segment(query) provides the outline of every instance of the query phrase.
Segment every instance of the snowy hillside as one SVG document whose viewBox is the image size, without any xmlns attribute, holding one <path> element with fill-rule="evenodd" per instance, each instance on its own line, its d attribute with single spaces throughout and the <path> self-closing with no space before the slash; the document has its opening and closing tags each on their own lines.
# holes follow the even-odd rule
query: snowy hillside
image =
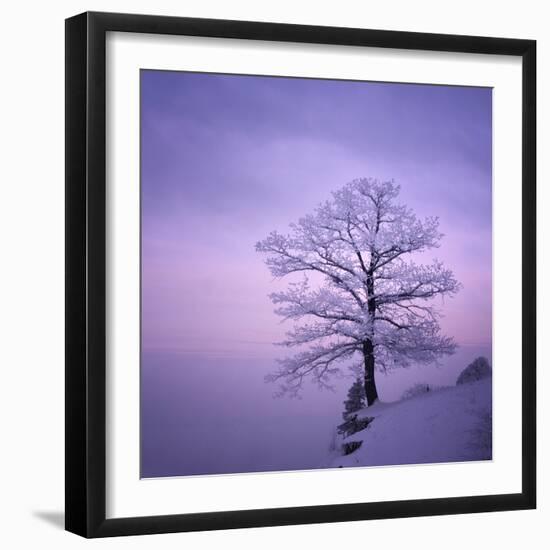
<svg viewBox="0 0 550 550">
<path fill-rule="evenodd" d="M 329 460 L 329 467 L 345 467 L 484 460 L 492 459 L 492 410 L 491 391 L 492 377 L 478 381 L 432 391 L 418 396 L 392 403 L 379 402 L 358 412 L 358 418 L 373 418 L 372 422 L 363 430 L 344 438 L 340 437 Z M 344 446 L 350 454 L 342 456 Z"/>
</svg>

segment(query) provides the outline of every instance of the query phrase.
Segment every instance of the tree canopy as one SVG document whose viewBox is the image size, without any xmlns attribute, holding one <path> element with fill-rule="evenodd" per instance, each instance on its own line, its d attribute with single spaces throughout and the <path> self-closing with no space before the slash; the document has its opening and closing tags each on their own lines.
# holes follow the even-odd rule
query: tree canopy
<svg viewBox="0 0 550 550">
<path fill-rule="evenodd" d="M 266 254 L 266 263 L 273 276 L 281 278 L 295 274 L 302 275 L 296 280 L 292 280 L 286 289 L 270 295 L 277 315 L 295 322 L 282 345 L 303 348 L 279 361 L 279 368 L 269 379 L 280 382 L 282 392 L 297 393 L 306 377 L 311 377 L 322 387 L 330 386 L 329 379 L 347 362 L 364 369 L 369 406 L 377 397 L 374 381 L 374 369 L 382 371 L 415 363 L 433 362 L 443 355 L 453 353 L 456 346 L 452 338 L 441 334 L 439 323 L 440 312 L 433 303 L 435 296 L 452 296 L 461 288 L 452 272 L 436 259 L 426 265 L 413 262 L 412 255 L 438 247 L 441 239 L 438 217 L 418 219 L 411 209 L 396 202 L 401 188 L 392 181 L 363 178 L 351 182 L 333 193 L 331 199 L 320 204 L 313 212 L 292 223 L 287 235 L 274 231 L 256 245 L 257 251 Z"/>
</svg>

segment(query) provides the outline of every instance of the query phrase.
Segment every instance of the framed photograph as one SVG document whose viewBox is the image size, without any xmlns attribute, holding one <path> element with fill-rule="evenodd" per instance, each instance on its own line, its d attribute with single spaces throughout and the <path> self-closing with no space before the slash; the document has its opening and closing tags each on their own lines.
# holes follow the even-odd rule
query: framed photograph
<svg viewBox="0 0 550 550">
<path fill-rule="evenodd" d="M 66 529 L 86 537 L 96 537 L 511 510 L 534 508 L 536 491 L 535 104 L 536 44 L 528 40 L 87 12 L 66 20 Z"/>
</svg>

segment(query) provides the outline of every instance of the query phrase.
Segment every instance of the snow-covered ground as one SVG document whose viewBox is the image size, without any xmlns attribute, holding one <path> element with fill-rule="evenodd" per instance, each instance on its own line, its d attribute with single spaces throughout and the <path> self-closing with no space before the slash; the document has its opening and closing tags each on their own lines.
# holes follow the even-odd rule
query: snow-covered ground
<svg viewBox="0 0 550 550">
<path fill-rule="evenodd" d="M 374 417 L 373 421 L 363 430 L 336 442 L 336 448 L 329 459 L 329 467 L 347 467 L 487 460 L 492 459 L 492 377 L 471 383 L 439 389 L 405 400 L 389 403 L 379 402 L 358 412 L 358 417 Z M 349 442 L 362 442 L 360 447 L 347 456 L 341 456 L 341 445 Z"/>
</svg>

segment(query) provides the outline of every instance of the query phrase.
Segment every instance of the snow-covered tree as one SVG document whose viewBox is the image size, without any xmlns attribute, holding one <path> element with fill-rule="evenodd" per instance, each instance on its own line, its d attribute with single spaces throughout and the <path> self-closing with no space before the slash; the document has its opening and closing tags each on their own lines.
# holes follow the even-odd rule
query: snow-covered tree
<svg viewBox="0 0 550 550">
<path fill-rule="evenodd" d="M 355 365 L 363 374 L 367 402 L 370 407 L 378 398 L 374 369 L 382 371 L 415 363 L 434 362 L 442 355 L 453 353 L 456 346 L 452 339 L 440 333 L 438 309 L 429 301 L 437 296 L 453 296 L 460 287 L 452 272 L 436 260 L 426 265 L 413 263 L 408 256 L 437 247 L 442 236 L 438 229 L 438 218 L 430 217 L 420 221 L 408 207 L 395 202 L 401 188 L 393 182 L 367 178 L 353 181 L 332 194 L 332 199 L 320 204 L 313 213 L 306 215 L 290 226 L 290 233 L 286 235 L 274 231 L 256 246 L 257 251 L 267 254 L 266 263 L 273 276 L 279 278 L 300 273 L 304 278 L 290 283 L 287 289 L 270 295 L 278 313 L 282 318 L 305 322 L 296 324 L 282 344 L 289 347 L 306 346 L 303 350 L 278 361 L 281 367 L 268 379 L 281 382 L 281 392 L 298 393 L 306 376 L 310 376 L 322 387 L 329 387 L 329 380 L 349 359 L 360 358 Z"/>
<path fill-rule="evenodd" d="M 362 425 L 357 419 L 357 412 L 366 406 L 365 388 L 362 379 L 356 379 L 349 389 L 347 394 L 347 398 L 344 402 L 344 411 L 342 415 L 344 422 L 338 426 L 338 432 L 345 435 L 349 435 L 361 429 Z"/>
<path fill-rule="evenodd" d="M 344 409 L 343 418 L 346 419 L 352 413 L 354 413 L 365 407 L 365 389 L 361 379 L 356 379 L 348 390 L 346 401 L 345 399 L 344 404 Z"/>
<path fill-rule="evenodd" d="M 485 378 L 492 376 L 492 369 L 486 357 L 478 357 L 461 372 L 456 382 L 456 385 L 464 384 L 478 381 Z"/>
</svg>

